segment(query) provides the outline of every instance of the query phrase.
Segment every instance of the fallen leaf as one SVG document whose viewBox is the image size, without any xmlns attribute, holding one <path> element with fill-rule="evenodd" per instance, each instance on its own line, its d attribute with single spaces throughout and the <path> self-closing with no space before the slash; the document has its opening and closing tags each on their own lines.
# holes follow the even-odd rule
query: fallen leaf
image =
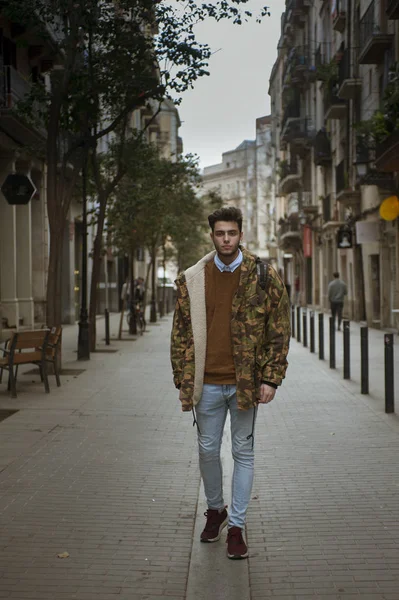
<svg viewBox="0 0 399 600">
<path fill-rule="evenodd" d="M 70 556 L 68 552 L 65 551 L 65 552 L 57 554 L 57 557 L 61 559 L 68 558 Z"/>
</svg>

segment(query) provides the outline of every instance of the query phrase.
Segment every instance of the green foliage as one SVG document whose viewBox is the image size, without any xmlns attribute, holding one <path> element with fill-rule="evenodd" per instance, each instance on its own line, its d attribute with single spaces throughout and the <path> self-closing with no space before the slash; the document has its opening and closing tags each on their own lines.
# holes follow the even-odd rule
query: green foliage
<svg viewBox="0 0 399 600">
<path fill-rule="evenodd" d="M 338 65 L 337 60 L 333 59 L 328 63 L 324 64 L 319 64 L 316 71 L 317 73 L 317 78 L 321 81 L 328 85 L 336 81 L 338 77 Z"/>
<path fill-rule="evenodd" d="M 399 64 L 395 63 L 391 68 L 389 74 L 389 82 L 384 91 L 382 101 L 381 108 L 374 113 L 370 119 L 362 121 L 358 124 L 354 125 L 361 143 L 378 144 L 390 134 L 399 129 Z"/>
<path fill-rule="evenodd" d="M 51 126 L 51 106 L 59 108 L 59 128 L 74 134 L 78 139 L 73 145 L 79 147 L 79 138 L 88 138 L 88 132 L 96 128 L 101 117 L 105 115 L 113 128 L 121 114 L 143 105 L 150 99 L 161 99 L 168 95 L 179 102 L 184 91 L 191 87 L 198 78 L 208 74 L 208 63 L 211 52 L 209 45 L 196 40 L 194 28 L 197 23 L 209 18 L 216 20 L 230 19 L 237 25 L 250 18 L 252 12 L 241 9 L 240 4 L 246 4 L 246 0 L 223 0 L 213 3 L 177 0 L 173 2 L 145 0 L 25 0 L 10 0 L 3 6 L 2 14 L 14 22 L 35 32 L 35 38 L 41 38 L 55 64 L 62 65 L 62 69 L 52 71 L 52 89 L 46 92 L 40 83 L 33 85 L 32 94 L 24 100 L 23 112 L 27 115 L 29 104 L 33 114 L 35 100 L 40 93 L 43 116 L 47 126 Z M 266 7 L 261 16 L 269 14 Z"/>
<path fill-rule="evenodd" d="M 144 245 L 152 252 L 161 245 L 165 239 L 178 240 L 184 223 L 198 214 L 199 201 L 195 193 L 195 186 L 200 182 L 196 159 L 189 155 L 174 162 L 161 157 L 157 148 L 153 146 L 147 146 L 145 154 L 132 152 L 129 157 L 129 164 L 126 175 L 116 191 L 108 210 L 108 228 L 113 244 L 123 253 L 130 253 L 133 246 Z"/>
<path fill-rule="evenodd" d="M 370 119 L 362 121 L 354 125 L 354 129 L 356 130 L 359 142 L 370 147 L 382 141 L 388 134 L 386 119 L 383 113 L 379 110 L 374 113 Z"/>
</svg>

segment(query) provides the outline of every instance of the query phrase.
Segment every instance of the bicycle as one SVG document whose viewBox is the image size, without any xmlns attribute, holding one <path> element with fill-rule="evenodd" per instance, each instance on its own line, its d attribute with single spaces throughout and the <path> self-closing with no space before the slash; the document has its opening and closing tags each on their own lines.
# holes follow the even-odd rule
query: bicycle
<svg viewBox="0 0 399 600">
<path fill-rule="evenodd" d="M 141 333 L 142 336 L 146 329 L 146 323 L 144 315 L 144 311 L 141 302 L 135 302 L 135 313 L 137 330 Z M 130 323 L 131 313 L 130 306 L 126 313 L 126 318 L 128 327 L 130 328 Z"/>
</svg>

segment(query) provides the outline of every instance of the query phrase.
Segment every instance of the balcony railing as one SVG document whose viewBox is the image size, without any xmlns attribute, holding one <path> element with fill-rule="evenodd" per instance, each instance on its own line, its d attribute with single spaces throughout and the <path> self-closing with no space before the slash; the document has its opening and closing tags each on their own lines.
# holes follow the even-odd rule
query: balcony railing
<svg viewBox="0 0 399 600">
<path fill-rule="evenodd" d="M 343 118 L 346 114 L 347 106 L 345 100 L 341 99 L 338 95 L 339 87 L 338 81 L 333 81 L 329 83 L 331 84 L 325 86 L 324 91 L 324 96 L 325 116 L 326 120 L 331 119 L 338 119 Z"/>
<path fill-rule="evenodd" d="M 315 131 L 313 119 L 305 117 L 306 118 L 293 118 L 288 120 L 285 126 L 282 137 L 283 141 L 289 143 L 291 147 L 295 146 L 297 151 L 301 148 L 310 147 L 315 137 Z"/>
<path fill-rule="evenodd" d="M 285 235 L 291 233 L 295 233 L 293 234 L 299 233 L 299 224 L 297 220 L 291 220 L 289 221 L 285 221 L 281 223 L 280 224 L 278 234 L 280 238 Z"/>
<path fill-rule="evenodd" d="M 332 13 L 332 17 L 333 29 L 342 33 L 345 29 L 347 13 L 347 5 L 346 0 L 336 0 L 333 12 Z"/>
<path fill-rule="evenodd" d="M 281 124 L 282 130 L 282 138 L 286 137 L 285 136 L 286 130 L 289 123 L 291 119 L 298 119 L 300 116 L 300 104 L 299 97 L 297 97 L 288 104 L 284 111 Z"/>
<path fill-rule="evenodd" d="M 348 173 L 345 167 L 345 162 L 343 159 L 340 164 L 336 167 L 335 171 L 336 191 L 336 200 L 340 202 L 340 204 L 349 204 L 353 206 L 357 205 L 360 201 L 361 194 L 359 189 L 354 189 L 350 186 Z"/>
<path fill-rule="evenodd" d="M 299 163 L 296 155 L 293 155 L 290 162 L 282 162 L 280 168 L 280 172 L 279 193 L 283 195 L 299 190 L 300 186 L 301 173 Z"/>
<path fill-rule="evenodd" d="M 31 89 L 31 83 L 24 78 L 13 66 L 4 66 L 1 72 L 1 83 L 0 87 L 1 93 L 0 101 L 2 106 L 6 108 L 13 108 L 17 103 L 30 93 Z"/>
<path fill-rule="evenodd" d="M 315 136 L 314 147 L 314 161 L 316 165 L 321 166 L 326 166 L 331 163 L 332 159 L 331 146 L 331 142 L 325 130 L 319 130 Z"/>
<path fill-rule="evenodd" d="M 376 18 L 376 12 L 375 1 L 373 0 L 363 16 L 360 20 L 359 27 L 359 46 L 360 50 L 359 59 L 359 64 L 380 64 L 384 61 L 385 51 L 391 48 L 394 36 L 390 34 L 382 33 L 380 23 Z"/>
<path fill-rule="evenodd" d="M 31 82 L 23 77 L 22 74 L 13 67 L 9 65 L 0 69 L 0 107 L 2 118 L 2 126 L 3 130 L 19 143 L 26 144 L 32 144 L 43 140 L 46 136 L 45 126 L 40 116 L 40 105 L 36 102 L 33 103 L 32 112 L 32 122 L 28 123 L 28 119 L 22 116 L 15 110 L 19 102 L 25 98 L 31 92 L 32 86 Z"/>
<path fill-rule="evenodd" d="M 280 180 L 282 181 L 287 177 L 291 175 L 294 175 L 298 173 L 298 162 L 296 158 L 297 157 L 292 157 L 290 162 L 286 162 L 282 164 L 281 169 L 281 173 Z"/>
<path fill-rule="evenodd" d="M 284 85 L 290 86 L 302 83 L 307 79 L 309 79 L 316 71 L 314 61 L 312 58 L 312 54 L 308 46 L 300 46 L 298 47 L 293 47 L 289 54 L 284 67 L 282 80 Z"/>
<path fill-rule="evenodd" d="M 338 84 L 339 86 L 337 94 L 340 99 L 349 99 L 354 98 L 361 89 L 362 84 L 362 80 L 355 75 L 356 69 L 355 49 L 350 49 L 346 48 L 338 65 Z"/>
</svg>

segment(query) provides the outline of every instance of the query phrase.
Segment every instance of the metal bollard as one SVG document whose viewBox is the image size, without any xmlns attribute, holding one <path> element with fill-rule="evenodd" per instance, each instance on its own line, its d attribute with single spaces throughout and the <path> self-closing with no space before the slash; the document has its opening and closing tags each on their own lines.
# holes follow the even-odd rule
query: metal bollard
<svg viewBox="0 0 399 600">
<path fill-rule="evenodd" d="M 295 307 L 293 304 L 291 307 L 291 337 L 294 337 L 295 339 Z"/>
<path fill-rule="evenodd" d="M 320 360 L 324 360 L 324 315 L 323 313 L 319 313 L 319 332 L 318 330 L 319 336 L 319 358 Z"/>
<path fill-rule="evenodd" d="M 299 306 L 296 307 L 297 316 L 296 320 L 297 326 L 297 333 L 296 337 L 298 342 L 302 341 L 301 340 L 301 323 L 300 319 L 301 311 L 301 307 Z"/>
<path fill-rule="evenodd" d="M 109 314 L 109 310 L 107 309 L 105 309 L 105 341 L 106 345 L 110 345 L 110 333 Z"/>
<path fill-rule="evenodd" d="M 391 332 L 391 334 L 385 334 L 384 337 L 385 361 L 385 413 L 394 413 L 394 336 Z"/>
<path fill-rule="evenodd" d="M 330 354 L 329 361 L 331 370 L 336 368 L 335 351 L 335 327 L 334 320 L 332 316 L 330 316 L 329 321 L 329 334 Z"/>
<path fill-rule="evenodd" d="M 343 320 L 343 379 L 350 379 L 350 320 Z"/>
<path fill-rule="evenodd" d="M 307 347 L 307 313 L 306 308 L 303 312 L 302 318 L 303 328 L 303 346 L 306 347 Z"/>
<path fill-rule="evenodd" d="M 310 314 L 310 352 L 313 353 L 315 352 L 315 332 L 314 315 L 314 311 L 311 311 Z"/>
<path fill-rule="evenodd" d="M 361 394 L 369 394 L 369 368 L 368 345 L 368 327 L 363 325 L 360 329 L 361 339 L 360 337 L 361 349 Z"/>
</svg>

